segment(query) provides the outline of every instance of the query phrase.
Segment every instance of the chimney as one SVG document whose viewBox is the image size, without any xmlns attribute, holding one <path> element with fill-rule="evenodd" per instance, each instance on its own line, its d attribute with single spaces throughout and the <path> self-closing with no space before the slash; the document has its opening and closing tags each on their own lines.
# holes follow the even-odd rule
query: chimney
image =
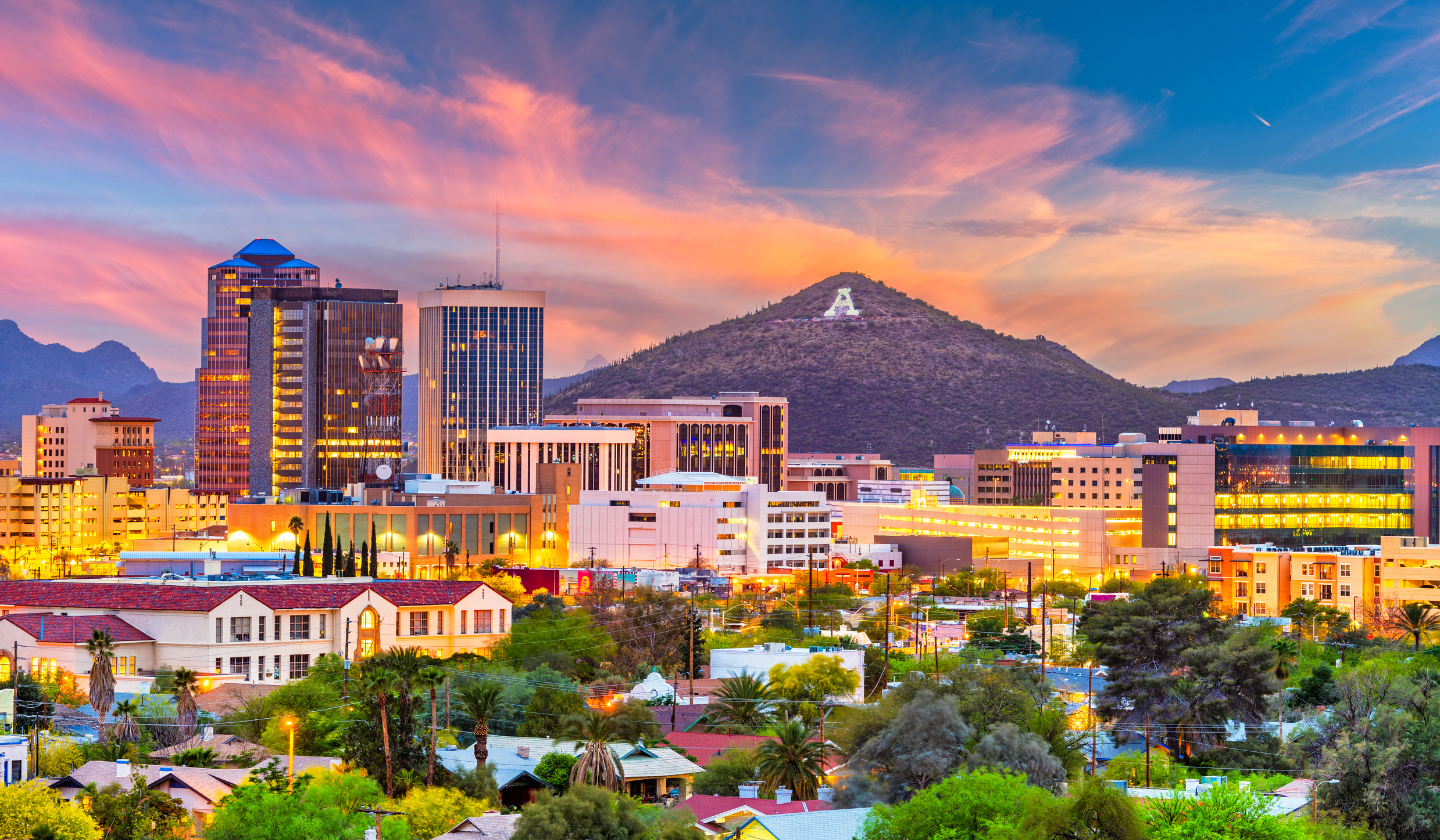
<svg viewBox="0 0 1440 840">
<path fill-rule="evenodd" d="M 119 759 L 116 763 L 116 778 L 129 778 L 130 774 L 130 761 L 127 759 Z"/>
<path fill-rule="evenodd" d="M 776 789 L 776 800 L 777 805 L 789 804 L 791 802 L 792 794 L 791 789 L 781 787 Z"/>
<path fill-rule="evenodd" d="M 751 781 L 738 786 L 739 799 L 758 799 L 758 794 L 760 786 L 760 781 Z"/>
<path fill-rule="evenodd" d="M 530 759 L 530 746 L 517 746 L 517 756 L 524 759 Z"/>
<path fill-rule="evenodd" d="M 832 802 L 834 801 L 834 788 L 828 785 L 821 785 L 817 790 L 817 798 L 819 801 Z"/>
</svg>

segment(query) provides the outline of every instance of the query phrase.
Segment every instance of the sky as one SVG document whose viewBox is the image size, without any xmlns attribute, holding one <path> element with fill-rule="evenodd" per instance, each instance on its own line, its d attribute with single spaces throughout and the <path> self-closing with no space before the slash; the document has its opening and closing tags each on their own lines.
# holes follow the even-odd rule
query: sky
<svg viewBox="0 0 1440 840">
<path fill-rule="evenodd" d="M 1327 0 L 1217 3 L 707 3 L 301 2 L 27 2 L 0 6 L 0 313 L 34 337 L 83 350 L 109 338 L 127 343 L 171 382 L 194 378 L 207 268 L 258 237 L 273 238 L 347 285 L 399 288 L 415 336 L 414 293 L 455 277 L 467 283 L 494 269 L 495 202 L 502 203 L 500 276 L 506 287 L 546 291 L 546 375 L 571 375 L 596 353 L 609 359 L 759 307 L 840 271 L 859 271 L 990 329 L 1060 342 L 1114 376 L 1149 385 L 1216 375 L 1240 379 L 1382 366 L 1440 332 L 1440 150 L 1440 4 Z"/>
</svg>

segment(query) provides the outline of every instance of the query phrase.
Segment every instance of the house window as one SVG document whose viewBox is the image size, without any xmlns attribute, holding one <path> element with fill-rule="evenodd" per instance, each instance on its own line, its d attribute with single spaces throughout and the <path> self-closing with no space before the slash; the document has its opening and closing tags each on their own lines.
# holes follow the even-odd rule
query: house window
<svg viewBox="0 0 1440 840">
<path fill-rule="evenodd" d="M 1255 562 L 1255 571 L 1257 575 L 1264 574 L 1266 573 L 1266 563 L 1262 562 Z"/>
<path fill-rule="evenodd" d="M 249 642 L 251 639 L 251 617 L 232 617 L 230 620 L 231 642 Z"/>
<path fill-rule="evenodd" d="M 1263 595 L 1267 593 L 1267 583 L 1262 581 L 1257 581 L 1255 584 L 1255 595 Z"/>
<path fill-rule="evenodd" d="M 113 672 L 115 676 L 136 676 L 136 657 L 132 656 L 126 657 L 120 656 L 113 658 Z"/>
<path fill-rule="evenodd" d="M 1237 583 L 1235 594 L 1237 598 L 1245 598 L 1249 597 L 1248 592 L 1248 585 L 1245 583 Z"/>
<path fill-rule="evenodd" d="M 319 621 L 318 626 L 318 639 L 326 639 L 326 622 L 327 616 L 321 613 L 318 617 Z"/>
<path fill-rule="evenodd" d="M 289 618 L 289 638 L 292 640 L 308 640 L 310 637 L 310 616 L 306 615 L 291 615 Z"/>
<path fill-rule="evenodd" d="M 262 642 L 266 640 L 266 634 L 265 634 L 267 623 L 265 617 L 262 616 L 257 619 L 258 638 L 256 640 Z M 263 667 L 259 669 L 263 674 Z"/>
<path fill-rule="evenodd" d="M 467 634 L 467 615 L 468 611 L 461 609 L 460 614 L 459 634 L 463 635 Z"/>
<path fill-rule="evenodd" d="M 428 635 L 428 612 L 422 611 L 412 611 L 410 614 L 409 635 L 416 636 L 421 636 Z"/>
<path fill-rule="evenodd" d="M 289 663 L 288 678 L 293 680 L 305 678 L 308 673 L 310 661 L 310 654 L 293 654 L 289 656 Z"/>
<path fill-rule="evenodd" d="M 503 609 L 497 610 L 498 618 L 498 632 L 502 633 L 506 633 L 506 620 L 507 610 Z"/>
<path fill-rule="evenodd" d="M 1351 577 L 1351 564 L 1343 563 L 1339 565 L 1339 577 L 1344 578 Z"/>
<path fill-rule="evenodd" d="M 215 622 L 215 643 L 223 643 L 223 618 L 216 617 Z"/>
<path fill-rule="evenodd" d="M 1328 583 L 1320 585 L 1320 600 L 1333 600 L 1333 585 Z"/>
<path fill-rule="evenodd" d="M 281 616 L 275 615 L 273 619 L 273 636 L 274 640 L 279 641 L 281 638 Z"/>
<path fill-rule="evenodd" d="M 374 655 L 379 647 L 379 624 L 378 613 L 372 608 L 367 607 L 360 615 L 355 652 L 355 657 L 363 659 Z"/>
<path fill-rule="evenodd" d="M 436 611 L 436 635 L 444 635 L 444 616 L 443 611 Z"/>
<path fill-rule="evenodd" d="M 1211 562 L 1209 565 L 1209 574 L 1214 575 L 1218 575 L 1222 574 L 1222 564 L 1218 562 Z"/>
<path fill-rule="evenodd" d="M 243 674 L 246 680 L 250 679 L 251 665 L 251 657 L 230 657 L 229 662 L 229 673 L 234 674 Z"/>
<path fill-rule="evenodd" d="M 1314 595 L 1314 584 L 1306 582 L 1301 584 L 1300 588 L 1301 596 L 1302 598 L 1313 599 Z"/>
<path fill-rule="evenodd" d="M 1339 593 L 1341 598 L 1351 598 L 1351 588 L 1350 584 L 1339 584 Z"/>
<path fill-rule="evenodd" d="M 492 610 L 476 611 L 476 632 L 482 634 L 488 634 L 492 633 Z"/>
</svg>

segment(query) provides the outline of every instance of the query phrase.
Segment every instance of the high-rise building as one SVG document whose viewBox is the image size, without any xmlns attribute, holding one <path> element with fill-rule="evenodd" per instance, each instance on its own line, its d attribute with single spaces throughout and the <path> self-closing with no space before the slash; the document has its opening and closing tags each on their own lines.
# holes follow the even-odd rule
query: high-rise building
<svg viewBox="0 0 1440 840">
<path fill-rule="evenodd" d="M 401 422 L 398 385 L 403 315 L 396 290 L 341 288 L 253 288 L 249 313 L 249 451 L 248 488 L 251 495 L 271 495 L 298 488 L 342 489 L 345 485 L 367 480 L 387 480 L 398 473 L 401 453 Z"/>
<path fill-rule="evenodd" d="M 73 399 L 62 405 L 44 405 L 39 415 L 22 415 L 22 451 L 20 475 L 49 478 L 85 475 L 124 477 L 137 486 L 147 486 L 154 481 L 154 427 L 158 419 L 145 417 L 125 417 L 101 394 L 95 398 L 86 397 Z"/>
<path fill-rule="evenodd" d="M 248 488 L 249 456 L 249 383 L 248 324 L 253 290 L 258 287 L 317 287 L 320 283 L 318 266 L 299 259 L 273 239 L 256 239 L 236 253 L 233 258 L 210 267 L 207 272 L 207 315 L 202 321 L 201 365 L 196 372 L 196 486 L 202 491 L 236 496 L 245 494 Z"/>
<path fill-rule="evenodd" d="M 541 422 L 543 387 L 544 292 L 503 290 L 496 284 L 480 286 L 450 286 L 419 293 L 419 471 L 461 481 L 489 481 L 487 431 L 493 427 L 534 425 Z"/>
</svg>

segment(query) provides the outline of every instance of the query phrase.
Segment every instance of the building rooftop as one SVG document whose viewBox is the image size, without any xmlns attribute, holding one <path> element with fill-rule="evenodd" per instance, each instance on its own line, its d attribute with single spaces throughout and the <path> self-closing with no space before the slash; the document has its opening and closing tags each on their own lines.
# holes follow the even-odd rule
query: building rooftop
<svg viewBox="0 0 1440 840">
<path fill-rule="evenodd" d="M 101 605 L 109 609 L 200 612 L 209 612 L 236 594 L 244 593 L 273 610 L 329 609 L 340 607 L 370 590 L 396 606 L 424 606 L 454 603 L 486 584 L 466 581 L 401 581 L 389 580 L 364 583 L 271 583 L 267 585 L 192 586 L 182 582 L 156 583 L 94 583 L 75 581 L 0 581 L 0 603 L 8 606 L 89 607 Z"/>
<path fill-rule="evenodd" d="M 248 255 L 261 256 L 295 256 L 274 239 L 256 239 L 235 253 L 235 257 L 240 258 Z"/>
<path fill-rule="evenodd" d="M 870 808 L 834 809 L 818 812 L 765 815 L 755 817 L 739 829 L 736 836 L 751 836 L 745 833 L 745 826 L 758 822 L 776 840 L 852 840 L 857 837 L 870 813 Z"/>
<path fill-rule="evenodd" d="M 27 633 L 39 641 L 62 644 L 80 644 L 90 640 L 93 630 L 101 630 L 109 633 L 115 642 L 153 641 L 151 637 L 118 617 L 113 615 L 68 616 L 37 613 L 13 614 L 0 618 L 0 622 L 8 622 Z"/>
<path fill-rule="evenodd" d="M 209 267 L 210 269 L 227 268 L 259 268 L 259 266 L 247 260 L 236 258 L 219 263 Z"/>
<path fill-rule="evenodd" d="M 318 269 L 318 266 L 298 258 L 287 261 L 274 267 L 278 269 L 283 268 Z"/>
<path fill-rule="evenodd" d="M 756 478 L 747 476 L 743 477 L 728 476 L 712 472 L 691 472 L 673 471 L 660 473 L 635 481 L 636 484 L 648 486 L 652 485 L 667 486 L 695 486 L 715 484 L 735 485 L 740 484 L 756 484 Z"/>
<path fill-rule="evenodd" d="M 489 764 L 494 765 L 497 785 L 502 788 L 523 776 L 534 776 L 534 770 L 545 755 L 554 751 L 577 756 L 581 750 L 574 742 L 545 738 L 491 735 L 489 739 Z M 625 779 L 680 777 L 702 772 L 703 768 L 671 749 L 638 742 L 634 744 L 618 742 L 609 746 L 620 762 Z M 449 770 L 475 768 L 475 757 L 472 749 L 445 748 L 436 754 Z"/>
<path fill-rule="evenodd" d="M 102 403 L 109 404 L 110 400 L 106 400 L 101 397 L 92 398 L 88 397 L 79 397 L 67 401 L 67 404 L 87 404 Z"/>
<path fill-rule="evenodd" d="M 90 418 L 88 422 L 131 423 L 158 423 L 162 421 L 158 418 L 144 417 L 139 417 L 112 415 L 107 415 Z"/>
</svg>

